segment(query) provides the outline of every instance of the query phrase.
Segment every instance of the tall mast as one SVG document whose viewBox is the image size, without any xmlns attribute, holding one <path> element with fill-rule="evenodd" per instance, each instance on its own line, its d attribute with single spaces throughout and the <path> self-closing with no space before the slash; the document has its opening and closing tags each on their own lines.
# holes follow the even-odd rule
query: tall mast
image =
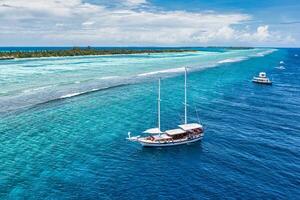
<svg viewBox="0 0 300 200">
<path fill-rule="evenodd" d="M 184 121 L 185 119 L 184 123 L 187 124 L 187 69 L 185 66 L 185 81 L 184 85 L 185 99 L 184 105 L 185 107 L 185 118 Z"/>
<path fill-rule="evenodd" d="M 157 102 L 158 100 L 158 128 L 160 132 L 160 100 L 161 102 L 160 95 L 160 84 L 161 80 L 159 77 L 158 84 L 158 97 Z"/>
</svg>

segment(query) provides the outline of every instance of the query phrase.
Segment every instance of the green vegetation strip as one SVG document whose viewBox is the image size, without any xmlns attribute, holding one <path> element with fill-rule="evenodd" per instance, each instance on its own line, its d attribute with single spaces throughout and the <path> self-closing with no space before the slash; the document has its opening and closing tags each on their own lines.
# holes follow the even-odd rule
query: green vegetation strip
<svg viewBox="0 0 300 200">
<path fill-rule="evenodd" d="M 125 49 L 121 48 L 115 49 L 99 49 L 88 47 L 86 48 L 74 48 L 66 50 L 49 50 L 27 51 L 18 51 L 0 52 L 0 60 L 6 59 L 21 58 L 27 58 L 48 57 L 54 57 L 73 56 L 77 56 L 98 55 L 104 55 L 125 54 L 132 54 L 149 53 L 147 54 L 154 53 L 169 53 L 188 52 L 192 52 L 196 50 L 178 49 L 140 49 L 142 50 L 136 49 Z"/>
</svg>

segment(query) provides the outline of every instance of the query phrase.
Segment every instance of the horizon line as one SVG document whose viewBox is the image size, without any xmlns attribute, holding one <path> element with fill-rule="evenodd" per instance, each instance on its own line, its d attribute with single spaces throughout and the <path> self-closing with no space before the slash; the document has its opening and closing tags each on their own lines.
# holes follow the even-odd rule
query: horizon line
<svg viewBox="0 0 300 200">
<path fill-rule="evenodd" d="M 96 48 L 100 47 L 105 48 L 207 48 L 211 47 L 220 48 L 233 48 L 231 47 L 238 48 L 281 48 L 300 48 L 300 45 L 299 47 L 291 46 L 245 46 L 231 45 L 233 46 L 222 45 L 218 46 L 218 45 L 196 46 L 155 46 L 157 45 L 149 46 L 148 45 L 142 46 L 136 46 L 132 45 L 124 46 L 126 45 L 120 46 L 116 45 L 108 46 L 100 46 L 94 45 L 96 46 L 88 45 L 64 45 L 54 46 L 50 45 L 40 46 L 41 45 L 35 46 L 17 46 L 13 45 L 9 46 L 1 46 L 0 44 L 0 48 L 29 48 L 27 47 L 35 48 L 33 47 L 39 48 L 44 47 L 48 48 L 59 47 L 67 47 L 65 48 L 72 47 L 92 47 Z"/>
</svg>

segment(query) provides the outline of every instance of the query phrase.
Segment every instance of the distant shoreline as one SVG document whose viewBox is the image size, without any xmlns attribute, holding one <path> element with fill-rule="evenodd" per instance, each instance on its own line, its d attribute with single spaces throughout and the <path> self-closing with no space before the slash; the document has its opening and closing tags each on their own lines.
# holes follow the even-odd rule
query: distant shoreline
<svg viewBox="0 0 300 200">
<path fill-rule="evenodd" d="M 192 52 L 196 52 L 196 50 L 188 49 L 190 50 L 184 49 L 150 49 L 135 50 L 133 49 L 98 49 L 89 47 L 83 48 L 78 48 L 76 47 L 71 49 L 65 50 L 47 50 L 25 51 L 14 51 L 0 52 L 0 60 L 9 60 L 19 58 L 36 58 L 59 57 L 63 57 L 86 56 L 91 56 L 112 55 L 116 55 L 141 54 L 165 53 L 169 53 Z"/>
</svg>

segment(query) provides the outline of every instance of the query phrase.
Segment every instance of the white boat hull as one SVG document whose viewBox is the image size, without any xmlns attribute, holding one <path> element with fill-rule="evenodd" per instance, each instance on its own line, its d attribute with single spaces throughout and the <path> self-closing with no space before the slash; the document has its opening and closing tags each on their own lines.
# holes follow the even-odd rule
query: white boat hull
<svg viewBox="0 0 300 200">
<path fill-rule="evenodd" d="M 272 82 L 270 81 L 261 81 L 253 79 L 252 82 L 260 84 L 272 85 Z"/>
<path fill-rule="evenodd" d="M 147 147 L 164 147 L 180 145 L 192 143 L 199 141 L 203 138 L 203 135 L 200 136 L 196 138 L 185 140 L 170 142 L 164 142 L 158 143 L 158 142 L 153 143 L 140 141 L 138 139 L 138 141 L 142 146 Z"/>
</svg>

